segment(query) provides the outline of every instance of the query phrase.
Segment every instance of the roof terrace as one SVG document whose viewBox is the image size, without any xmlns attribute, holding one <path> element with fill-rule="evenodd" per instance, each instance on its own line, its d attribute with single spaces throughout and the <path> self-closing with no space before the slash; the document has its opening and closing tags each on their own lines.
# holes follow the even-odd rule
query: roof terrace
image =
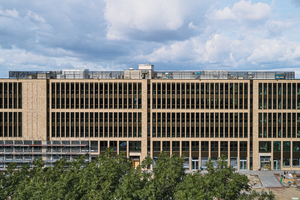
<svg viewBox="0 0 300 200">
<path fill-rule="evenodd" d="M 216 70 L 190 71 L 154 71 L 154 66 L 149 64 L 139 65 L 138 71 L 131 68 L 129 70 L 119 71 L 90 71 L 87 69 L 63 69 L 60 71 L 9 71 L 9 79 L 295 79 L 295 72 L 291 71 L 238 71 Z"/>
</svg>

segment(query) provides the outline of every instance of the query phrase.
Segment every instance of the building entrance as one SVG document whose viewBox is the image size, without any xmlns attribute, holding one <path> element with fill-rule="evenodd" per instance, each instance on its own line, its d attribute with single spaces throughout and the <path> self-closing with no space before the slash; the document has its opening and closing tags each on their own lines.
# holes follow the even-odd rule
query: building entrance
<svg viewBox="0 0 300 200">
<path fill-rule="evenodd" d="M 247 170 L 247 160 L 240 160 L 240 170 Z"/>
<path fill-rule="evenodd" d="M 137 168 L 140 163 L 140 157 L 138 156 L 130 156 L 130 161 L 131 159 L 133 168 Z"/>
<path fill-rule="evenodd" d="M 273 163 L 273 170 L 280 170 L 281 169 L 280 164 L 280 160 L 274 160 Z"/>
<path fill-rule="evenodd" d="M 194 170 L 198 170 L 199 168 L 199 159 L 198 158 L 196 159 L 193 158 L 192 161 L 192 168 L 190 169 Z"/>
<path fill-rule="evenodd" d="M 260 167 L 261 169 L 270 170 L 271 166 L 271 156 L 260 156 Z"/>
</svg>

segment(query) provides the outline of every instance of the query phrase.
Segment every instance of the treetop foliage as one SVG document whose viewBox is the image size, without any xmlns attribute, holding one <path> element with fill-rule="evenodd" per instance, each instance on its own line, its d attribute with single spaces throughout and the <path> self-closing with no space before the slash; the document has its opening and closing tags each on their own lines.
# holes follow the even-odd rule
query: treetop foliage
<svg viewBox="0 0 300 200">
<path fill-rule="evenodd" d="M 67 162 L 66 160 L 62 159 L 56 162 L 54 167 L 45 167 L 44 161 L 40 158 L 34 161 L 31 169 L 29 165 L 24 165 L 19 170 L 16 163 L 11 163 L 8 168 L 6 174 L 0 173 L 0 200 L 9 199 L 96 199 L 106 200 L 108 199 L 123 200 L 138 200 L 142 199 L 153 200 L 168 200 L 172 199 L 177 200 L 188 199 L 192 200 L 199 199 L 274 199 L 274 195 L 265 193 L 259 194 L 250 190 L 247 177 L 238 173 L 231 167 L 228 167 L 224 157 L 218 160 L 217 168 L 214 168 L 213 164 L 210 159 L 207 165 L 207 173 L 196 172 L 192 174 L 187 174 L 183 168 L 184 158 L 174 156 L 168 157 L 164 151 L 160 154 L 152 171 L 146 169 L 150 165 L 154 162 L 150 157 L 145 158 L 141 164 L 136 169 L 132 167 L 131 161 L 123 154 L 112 156 L 112 150 L 108 149 L 104 155 L 99 155 L 96 159 L 91 162 L 85 162 L 85 156 L 78 156 L 76 161 Z"/>
</svg>

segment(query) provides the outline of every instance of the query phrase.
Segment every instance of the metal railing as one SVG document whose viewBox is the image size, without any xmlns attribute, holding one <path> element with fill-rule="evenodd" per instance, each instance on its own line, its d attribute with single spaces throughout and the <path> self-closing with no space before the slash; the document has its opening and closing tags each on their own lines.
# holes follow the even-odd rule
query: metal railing
<svg viewBox="0 0 300 200">
<path fill-rule="evenodd" d="M 151 78 L 154 79 L 295 79 L 295 72 L 291 71 L 238 71 L 216 70 L 205 70 L 203 71 L 154 71 Z M 9 79 L 125 79 L 124 75 L 124 71 L 89 71 L 87 77 L 82 74 L 67 74 L 67 77 L 63 76 L 64 75 L 62 71 L 9 71 Z M 139 76 L 133 76 L 128 79 L 141 79 L 142 76 L 138 75 Z"/>
</svg>

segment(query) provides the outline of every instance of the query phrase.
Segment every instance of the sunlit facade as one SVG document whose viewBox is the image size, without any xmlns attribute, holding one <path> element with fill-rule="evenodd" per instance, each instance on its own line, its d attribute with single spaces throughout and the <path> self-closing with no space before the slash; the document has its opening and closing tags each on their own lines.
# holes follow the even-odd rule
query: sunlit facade
<svg viewBox="0 0 300 200">
<path fill-rule="evenodd" d="M 256 170 L 269 167 L 274 170 L 300 170 L 300 80 L 295 79 L 295 72 L 233 72 L 224 70 L 214 71 L 154 71 L 154 65 L 140 65 L 137 70 L 131 69 L 119 72 L 91 72 L 87 70 L 65 70 L 53 72 L 9 72 L 9 79 L 0 79 L 0 169 L 4 170 L 10 162 L 16 162 L 20 165 L 31 162 L 41 156 L 47 165 L 51 165 L 60 158 L 71 160 L 80 155 L 85 155 L 87 161 L 105 152 L 107 147 L 112 148 L 114 154 L 123 153 L 132 160 L 142 160 L 148 155 L 154 159 L 153 166 L 158 155 L 162 151 L 179 156 L 184 155 L 186 169 L 193 170 L 202 169 L 210 157 L 214 161 L 223 154 L 227 158 L 228 164 L 239 170 Z"/>
</svg>

